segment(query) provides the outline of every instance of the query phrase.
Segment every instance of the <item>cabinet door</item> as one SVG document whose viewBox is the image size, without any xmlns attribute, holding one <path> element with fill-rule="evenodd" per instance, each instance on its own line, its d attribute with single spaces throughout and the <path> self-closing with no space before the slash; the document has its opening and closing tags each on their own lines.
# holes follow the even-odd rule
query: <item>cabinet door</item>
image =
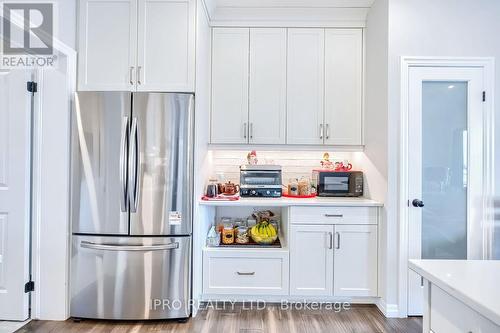
<svg viewBox="0 0 500 333">
<path fill-rule="evenodd" d="M 324 29 L 288 29 L 288 46 L 287 55 L 288 59 L 287 70 L 287 143 L 292 144 L 322 144 L 324 133 L 323 125 L 324 105 Z"/>
<path fill-rule="evenodd" d="M 249 91 L 249 142 L 257 144 L 285 144 L 286 117 L 286 29 L 276 28 L 256 28 L 250 30 L 250 60 Z"/>
<path fill-rule="evenodd" d="M 137 91 L 194 92 L 195 44 L 195 0 L 138 0 L 138 44 Z"/>
<path fill-rule="evenodd" d="M 291 225 L 291 231 L 290 254 L 290 295 L 304 295 L 325 296 L 332 295 L 333 281 L 333 226 L 325 225 Z"/>
<path fill-rule="evenodd" d="M 248 142 L 248 96 L 249 28 L 213 28 L 212 57 L 212 99 L 211 122 L 211 143 L 227 143 L 240 144 Z"/>
<path fill-rule="evenodd" d="M 377 296 L 377 226 L 371 225 L 335 225 L 335 232 L 334 279 L 334 296 Z"/>
<path fill-rule="evenodd" d="M 362 82 L 363 52 L 362 29 L 326 29 L 325 34 L 325 136 L 325 143 L 335 145 L 362 145 Z"/>
<path fill-rule="evenodd" d="M 78 90 L 129 91 L 135 89 L 135 78 L 137 23 L 137 11 L 136 0 L 81 0 L 79 4 L 79 41 L 78 64 Z"/>
</svg>

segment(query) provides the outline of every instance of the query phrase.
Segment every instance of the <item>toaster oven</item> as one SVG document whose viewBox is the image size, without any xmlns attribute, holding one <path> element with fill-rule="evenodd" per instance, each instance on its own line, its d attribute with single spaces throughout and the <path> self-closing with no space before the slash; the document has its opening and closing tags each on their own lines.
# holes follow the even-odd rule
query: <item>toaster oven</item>
<svg viewBox="0 0 500 333">
<path fill-rule="evenodd" d="M 275 165 L 242 165 L 240 168 L 240 196 L 245 197 L 281 197 L 282 193 L 282 177 L 281 166 Z"/>
<path fill-rule="evenodd" d="M 360 171 L 349 171 L 343 172 L 328 170 L 314 170 L 312 178 L 316 186 L 317 195 L 323 197 L 355 197 L 363 195 L 363 173 Z"/>
</svg>

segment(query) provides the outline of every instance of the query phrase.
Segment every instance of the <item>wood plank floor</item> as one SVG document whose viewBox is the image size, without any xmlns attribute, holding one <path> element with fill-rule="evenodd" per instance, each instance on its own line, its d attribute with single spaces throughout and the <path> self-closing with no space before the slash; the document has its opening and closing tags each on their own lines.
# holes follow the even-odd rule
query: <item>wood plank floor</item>
<svg viewBox="0 0 500 333">
<path fill-rule="evenodd" d="M 316 333 L 324 332 L 329 333 L 333 332 L 338 333 L 373 333 L 377 332 L 412 333 L 422 333 L 422 323 L 420 318 L 399 319 L 386 319 L 374 305 L 353 305 L 351 309 L 337 312 L 330 309 L 316 310 L 282 310 L 279 305 L 269 305 L 263 310 L 248 310 L 237 305 L 232 309 L 221 310 L 213 309 L 202 310 L 196 318 L 192 318 L 186 323 L 179 323 L 175 321 L 133 322 L 123 322 L 84 320 L 77 322 L 70 320 L 63 322 L 41 321 L 33 321 L 17 331 L 21 333 L 36 332 L 42 333 L 63 332 L 73 332 L 82 333 L 86 332 L 99 333 L 150 333 L 154 332 L 205 333 Z"/>
</svg>

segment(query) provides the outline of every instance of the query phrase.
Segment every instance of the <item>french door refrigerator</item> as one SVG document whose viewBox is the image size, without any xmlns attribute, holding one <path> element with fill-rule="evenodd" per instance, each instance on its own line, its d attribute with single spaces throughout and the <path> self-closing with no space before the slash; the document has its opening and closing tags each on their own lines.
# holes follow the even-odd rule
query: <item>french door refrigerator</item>
<svg viewBox="0 0 500 333">
<path fill-rule="evenodd" d="M 190 94 L 110 92 L 77 92 L 75 100 L 75 111 L 72 118 L 72 245 L 70 281 L 71 297 L 70 312 L 72 317 L 129 320 L 183 318 L 190 317 L 191 279 L 192 186 L 193 107 L 195 98 Z"/>
</svg>

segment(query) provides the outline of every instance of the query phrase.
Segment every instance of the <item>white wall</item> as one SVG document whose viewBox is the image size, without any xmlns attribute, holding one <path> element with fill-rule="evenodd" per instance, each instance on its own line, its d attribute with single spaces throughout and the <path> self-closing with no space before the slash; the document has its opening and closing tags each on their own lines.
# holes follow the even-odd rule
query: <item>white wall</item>
<svg viewBox="0 0 500 333">
<path fill-rule="evenodd" d="M 33 258 L 39 262 L 34 267 L 35 291 L 33 295 L 33 318 L 48 320 L 65 320 L 68 316 L 68 297 L 69 277 L 68 273 L 69 211 L 69 175 L 70 161 L 69 157 L 70 119 L 70 90 L 75 80 L 67 58 L 64 54 L 59 54 L 59 68 L 55 70 L 45 70 L 38 79 L 39 83 L 38 103 L 41 111 L 37 118 L 38 128 L 36 153 L 39 163 L 35 168 L 39 182 L 35 186 L 37 202 L 35 209 L 35 226 L 37 234 L 34 240 Z M 55 38 L 68 46 L 70 50 L 75 48 L 76 41 L 76 0 L 56 0 Z"/>
<path fill-rule="evenodd" d="M 202 1 L 197 0 L 197 13 L 196 24 L 197 28 L 196 37 L 196 75 L 195 98 L 195 128 L 194 187 L 194 193 L 193 236 L 194 248 L 193 261 L 193 297 L 197 300 L 201 292 L 201 284 L 202 280 L 201 271 L 201 247 L 204 243 L 206 235 L 204 232 L 200 234 L 200 228 L 197 228 L 200 217 L 200 208 L 196 201 L 201 196 L 204 191 L 205 183 L 210 174 L 209 163 L 208 147 L 209 135 L 210 94 L 211 60 L 211 31 L 206 10 Z"/>
<path fill-rule="evenodd" d="M 379 239 L 380 248 L 379 263 L 379 292 L 381 296 L 380 308 L 387 316 L 395 316 L 394 310 L 397 305 L 388 285 L 392 284 L 397 282 L 397 276 L 392 276 L 388 270 L 389 265 L 387 261 L 389 252 L 394 250 L 391 246 L 393 242 L 388 242 L 389 235 L 394 234 L 395 223 L 388 224 L 386 219 L 387 211 L 386 201 L 387 193 L 387 179 L 388 165 L 387 156 L 388 136 L 387 111 L 388 89 L 388 0 L 376 0 L 368 14 L 365 35 L 366 58 L 365 67 L 365 115 L 364 119 L 365 129 L 365 149 L 363 153 L 354 153 L 355 160 L 364 166 L 366 182 L 366 195 L 376 200 L 384 203 L 384 207 L 380 210 Z"/>
<path fill-rule="evenodd" d="M 500 46 L 498 35 L 500 28 L 500 0 L 477 0 L 473 1 L 463 0 L 389 0 L 389 38 L 388 97 L 388 195 L 386 203 L 388 231 L 387 274 L 387 302 L 398 302 L 394 297 L 398 287 L 397 283 L 393 283 L 393 277 L 397 276 L 396 249 L 398 241 L 398 209 L 397 204 L 399 193 L 398 189 L 399 135 L 400 105 L 400 56 L 406 56 L 495 57 L 500 60 Z M 497 101 L 496 112 L 496 129 L 500 123 L 499 105 L 500 97 L 500 67 L 497 62 L 495 77 L 497 82 L 494 94 Z M 496 169 L 500 171 L 500 154 L 496 154 Z M 500 148 L 500 135 L 496 135 L 496 146 Z M 500 177 L 496 176 L 497 192 L 500 188 Z"/>
<path fill-rule="evenodd" d="M 313 169 L 318 169 L 324 153 L 324 151 L 257 151 L 257 157 L 260 164 L 274 164 L 282 166 L 282 178 L 283 184 L 287 184 L 290 178 L 311 177 Z M 223 174 L 225 179 L 235 183 L 240 183 L 240 173 L 239 166 L 247 163 L 246 157 L 251 148 L 247 150 L 213 150 L 210 155 L 211 157 L 210 161 L 212 172 L 211 177 L 215 176 L 219 173 Z M 330 161 L 336 161 L 353 160 L 353 153 L 349 152 L 330 152 Z M 353 169 L 363 171 L 363 165 L 360 163 L 353 163 Z"/>
</svg>

